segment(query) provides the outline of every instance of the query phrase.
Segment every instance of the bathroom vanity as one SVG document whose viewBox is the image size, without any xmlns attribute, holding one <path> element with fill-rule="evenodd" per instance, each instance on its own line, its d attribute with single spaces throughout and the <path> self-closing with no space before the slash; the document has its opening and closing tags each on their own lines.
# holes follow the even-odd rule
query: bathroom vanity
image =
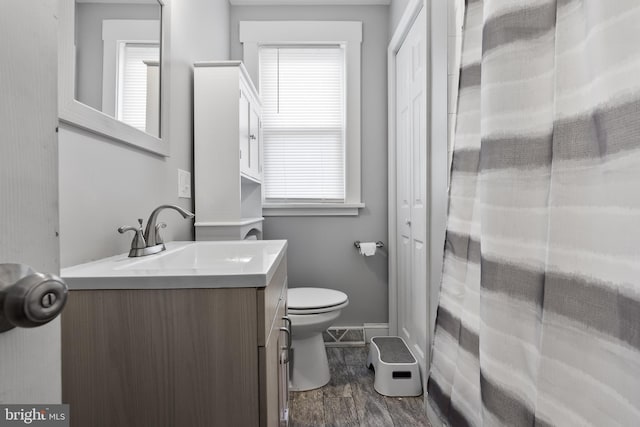
<svg viewBox="0 0 640 427">
<path fill-rule="evenodd" d="M 62 317 L 62 352 L 63 402 L 70 405 L 72 426 L 114 427 L 173 426 L 276 426 L 285 424 L 287 419 L 289 326 L 286 317 L 287 277 L 286 241 L 237 241 L 233 242 L 171 242 L 164 253 L 140 258 L 128 258 L 124 255 L 64 269 L 62 274 L 70 289 L 67 305 Z"/>
</svg>

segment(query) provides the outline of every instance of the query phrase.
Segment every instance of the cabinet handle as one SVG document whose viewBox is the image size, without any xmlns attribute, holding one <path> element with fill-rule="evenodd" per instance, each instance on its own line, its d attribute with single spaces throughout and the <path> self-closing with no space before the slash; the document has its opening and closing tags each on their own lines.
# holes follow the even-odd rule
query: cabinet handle
<svg viewBox="0 0 640 427">
<path fill-rule="evenodd" d="M 250 134 L 249 137 L 250 140 L 255 140 L 257 139 L 255 135 L 254 134 Z"/>
<path fill-rule="evenodd" d="M 281 327 L 278 329 L 282 332 L 285 332 L 287 336 L 287 356 L 285 361 L 284 362 L 285 364 L 289 363 L 290 357 L 289 359 L 289 355 L 291 350 L 291 333 L 289 329 L 285 327 Z"/>
<path fill-rule="evenodd" d="M 292 327 L 291 319 L 287 316 L 283 316 L 282 319 L 283 320 L 286 322 L 288 330 L 291 331 Z"/>
</svg>

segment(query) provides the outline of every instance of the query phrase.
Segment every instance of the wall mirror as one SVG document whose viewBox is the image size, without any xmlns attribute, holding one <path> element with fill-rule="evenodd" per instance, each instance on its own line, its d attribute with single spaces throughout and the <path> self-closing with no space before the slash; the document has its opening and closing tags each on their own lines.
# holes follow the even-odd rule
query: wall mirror
<svg viewBox="0 0 640 427">
<path fill-rule="evenodd" d="M 59 86 L 60 96 L 59 114 L 62 122 L 165 156 L 170 152 L 166 137 L 167 123 L 166 99 L 168 82 L 166 62 L 167 55 L 168 9 L 166 0 L 60 0 Z"/>
</svg>

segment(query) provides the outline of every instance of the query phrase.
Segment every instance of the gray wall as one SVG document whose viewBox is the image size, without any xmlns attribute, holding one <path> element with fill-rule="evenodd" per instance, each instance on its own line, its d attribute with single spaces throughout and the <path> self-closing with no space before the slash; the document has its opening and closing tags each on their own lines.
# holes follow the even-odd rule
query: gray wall
<svg viewBox="0 0 640 427">
<path fill-rule="evenodd" d="M 395 30 L 404 11 L 410 0 L 391 0 L 390 9 L 390 37 L 393 36 L 394 30 Z"/>
<path fill-rule="evenodd" d="M 193 209 L 192 199 L 177 199 L 177 168 L 192 171 L 193 157 L 192 110 L 192 63 L 197 60 L 229 59 L 229 5 L 227 0 L 181 0 L 171 2 L 170 45 L 170 122 L 169 137 L 171 157 L 164 158 L 67 126 L 61 126 L 59 135 L 61 263 L 63 267 L 124 252 L 129 248 L 131 237 L 118 234 L 115 229 L 122 224 L 134 224 L 138 217 L 147 218 L 153 208 L 163 203 L 174 203 L 188 209 Z M 165 235 L 166 240 L 191 240 L 193 236 L 192 222 L 183 220 L 176 212 L 165 212 L 161 218 L 168 223 Z"/>
<path fill-rule="evenodd" d="M 344 291 L 350 298 L 350 303 L 336 324 L 343 325 L 359 325 L 365 323 L 388 322 L 388 301 L 387 256 L 382 253 L 366 258 L 359 256 L 353 245 L 354 240 L 370 241 L 381 240 L 387 243 L 387 95 L 386 50 L 388 42 L 389 8 L 385 6 L 329 6 L 325 7 L 305 6 L 249 7 L 231 7 L 231 59 L 242 59 L 242 47 L 238 38 L 238 26 L 240 20 L 350 20 L 363 21 L 362 67 L 362 187 L 363 200 L 366 206 L 357 217 L 267 217 L 264 226 L 264 239 L 287 239 L 289 243 L 289 286 L 316 286 L 333 288 Z"/>
<path fill-rule="evenodd" d="M 76 64 L 77 74 L 76 99 L 98 110 L 102 110 L 103 70 L 103 54 L 102 21 L 108 19 L 127 19 L 160 20 L 160 10 L 159 6 L 140 4 L 135 5 L 121 4 L 83 3 L 76 3 Z"/>
</svg>

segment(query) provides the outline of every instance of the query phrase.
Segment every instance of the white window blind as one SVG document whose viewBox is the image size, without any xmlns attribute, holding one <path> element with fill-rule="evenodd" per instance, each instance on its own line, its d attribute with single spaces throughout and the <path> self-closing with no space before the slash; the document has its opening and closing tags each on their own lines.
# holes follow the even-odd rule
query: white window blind
<svg viewBox="0 0 640 427">
<path fill-rule="evenodd" d="M 120 51 L 119 72 L 116 117 L 126 123 L 145 132 L 146 128 L 147 96 L 147 66 L 144 61 L 159 61 L 159 44 L 143 44 L 126 42 L 121 44 Z"/>
<path fill-rule="evenodd" d="M 345 197 L 345 50 L 339 46 L 289 47 L 262 47 L 259 52 L 260 90 L 263 103 L 263 177 L 265 200 L 273 202 L 343 202 Z"/>
</svg>

